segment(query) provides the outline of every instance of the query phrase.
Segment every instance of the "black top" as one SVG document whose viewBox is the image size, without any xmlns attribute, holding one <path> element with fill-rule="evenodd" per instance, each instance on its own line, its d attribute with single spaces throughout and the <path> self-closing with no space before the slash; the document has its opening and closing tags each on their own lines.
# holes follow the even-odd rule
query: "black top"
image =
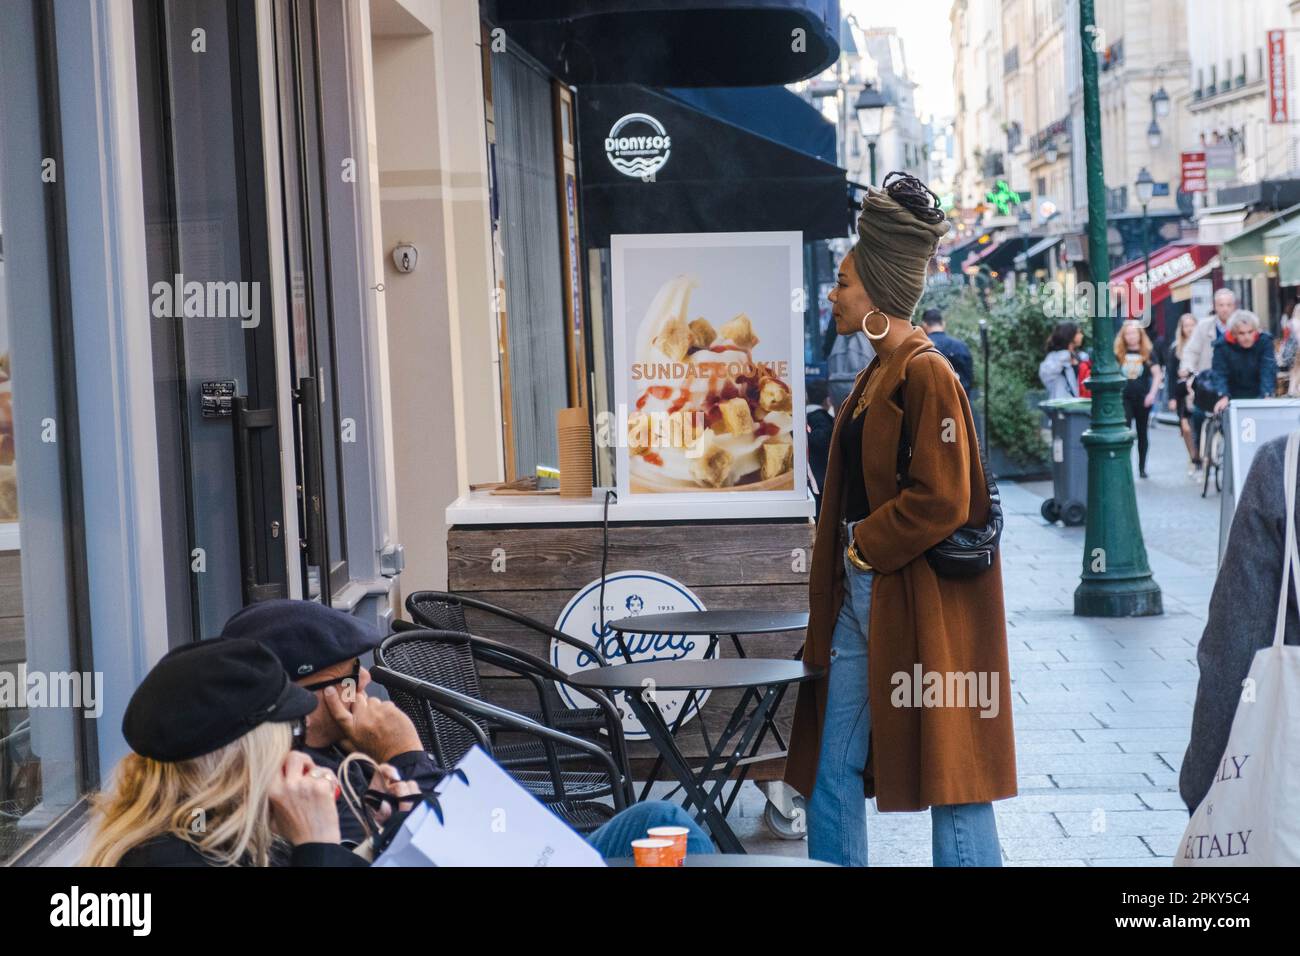
<svg viewBox="0 0 1300 956">
<path fill-rule="evenodd" d="M 729 688 L 769 687 L 818 679 L 824 672 L 824 668 L 805 665 L 802 661 L 782 659 L 729 658 L 725 659 L 639 662 L 610 667 L 597 667 L 570 674 L 570 680 L 575 686 L 594 689 L 640 691 L 649 683 L 659 690 L 705 690 Z"/>
<path fill-rule="evenodd" d="M 217 862 L 205 856 L 191 843 L 173 834 L 165 834 L 137 846 L 126 852 L 118 863 L 119 867 L 199 867 L 218 866 Z M 337 844 L 311 843 L 292 847 L 287 859 L 273 854 L 272 866 L 319 867 L 367 867 L 368 861 Z"/>
<path fill-rule="evenodd" d="M 973 359 L 969 348 L 964 342 L 942 331 L 928 333 L 932 343 L 939 352 L 945 356 L 953 367 L 965 392 L 969 395 L 973 384 Z"/>
<path fill-rule="evenodd" d="M 1152 382 L 1152 368 L 1154 364 L 1152 359 L 1143 360 L 1140 353 L 1135 351 L 1126 352 L 1125 358 L 1121 364 L 1121 371 L 1126 377 L 1123 396 L 1128 399 L 1143 399 L 1150 390 Z"/>
<path fill-rule="evenodd" d="M 844 480 L 845 496 L 842 517 L 845 521 L 852 522 L 866 517 L 870 508 L 865 485 L 865 478 L 862 465 L 862 438 L 865 419 L 869 409 L 854 418 L 847 402 L 841 413 L 850 416 L 842 427 L 840 436 L 841 454 L 844 464 Z"/>
<path fill-rule="evenodd" d="M 623 633 L 648 634 L 717 635 L 772 633 L 803 630 L 808 625 L 807 611 L 792 612 L 752 610 L 718 610 L 647 615 L 623 618 L 610 623 L 609 628 Z"/>
</svg>

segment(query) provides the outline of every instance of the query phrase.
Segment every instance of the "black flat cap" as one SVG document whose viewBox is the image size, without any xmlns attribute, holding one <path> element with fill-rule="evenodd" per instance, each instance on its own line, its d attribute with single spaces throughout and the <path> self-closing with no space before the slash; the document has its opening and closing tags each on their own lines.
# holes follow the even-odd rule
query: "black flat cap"
<svg viewBox="0 0 1300 956">
<path fill-rule="evenodd" d="M 126 741 L 137 754 L 165 762 L 186 760 L 213 752 L 266 722 L 284 722 L 307 716 L 318 706 L 314 695 L 291 683 L 274 654 L 255 642 L 246 640 L 205 640 L 175 648 L 160 659 L 134 692 L 124 715 L 122 729 Z"/>
<path fill-rule="evenodd" d="M 227 621 L 221 634 L 222 638 L 248 638 L 269 649 L 279 660 L 291 679 L 300 679 L 327 667 L 362 656 L 377 647 L 384 639 L 378 631 L 352 615 L 311 601 L 276 599 L 255 603 L 239 611 Z"/>
</svg>

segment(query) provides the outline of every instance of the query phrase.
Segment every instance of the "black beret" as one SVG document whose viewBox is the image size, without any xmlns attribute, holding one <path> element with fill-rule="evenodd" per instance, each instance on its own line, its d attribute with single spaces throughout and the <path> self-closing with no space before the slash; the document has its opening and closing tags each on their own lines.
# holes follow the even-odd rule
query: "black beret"
<svg viewBox="0 0 1300 956">
<path fill-rule="evenodd" d="M 311 601 L 276 599 L 255 603 L 239 611 L 226 622 L 221 637 L 226 638 L 248 638 L 269 649 L 279 660 L 291 679 L 300 679 L 329 666 L 360 657 L 377 647 L 383 640 L 379 631 L 352 615 Z"/>
<path fill-rule="evenodd" d="M 317 706 L 316 696 L 291 683 L 273 653 L 252 641 L 205 640 L 175 648 L 158 661 L 134 692 L 124 713 L 122 729 L 125 740 L 137 754 L 164 762 L 187 760 L 216 751 L 264 723 L 292 721 L 310 714 Z"/>
</svg>

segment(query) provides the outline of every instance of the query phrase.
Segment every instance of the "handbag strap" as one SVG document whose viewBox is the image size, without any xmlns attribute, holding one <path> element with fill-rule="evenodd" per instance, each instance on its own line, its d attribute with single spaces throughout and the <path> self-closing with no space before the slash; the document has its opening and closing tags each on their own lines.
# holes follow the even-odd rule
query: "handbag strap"
<svg viewBox="0 0 1300 956">
<path fill-rule="evenodd" d="M 1280 588 L 1273 646 L 1280 647 L 1284 644 L 1289 585 L 1295 589 L 1298 605 L 1300 605 L 1300 549 L 1297 545 L 1295 526 L 1295 514 L 1298 461 L 1300 457 L 1300 430 L 1289 434 L 1285 449 L 1284 481 L 1285 497 L 1285 556 Z"/>
</svg>

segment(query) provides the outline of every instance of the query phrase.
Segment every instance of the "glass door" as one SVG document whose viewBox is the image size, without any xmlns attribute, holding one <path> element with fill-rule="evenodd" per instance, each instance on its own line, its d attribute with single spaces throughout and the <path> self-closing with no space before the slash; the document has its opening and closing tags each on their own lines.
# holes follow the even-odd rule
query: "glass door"
<svg viewBox="0 0 1300 956">
<path fill-rule="evenodd" d="M 173 644 L 215 635 L 229 616 L 249 602 L 286 595 L 286 578 L 273 319 L 268 254 L 254 0 L 136 0 L 134 9 L 160 474 L 164 522 L 169 630 Z"/>
<path fill-rule="evenodd" d="M 340 346 L 336 316 L 362 316 L 356 187 L 366 158 L 355 149 L 351 126 L 349 51 L 345 0 L 285 0 L 275 5 L 275 19 L 286 252 L 292 315 L 292 371 L 298 415 L 297 455 L 301 477 L 300 512 L 303 534 L 303 577 L 308 596 L 331 604 L 350 580 L 344 502 L 344 443 L 355 442 L 358 415 L 344 415 L 338 371 Z"/>
</svg>

